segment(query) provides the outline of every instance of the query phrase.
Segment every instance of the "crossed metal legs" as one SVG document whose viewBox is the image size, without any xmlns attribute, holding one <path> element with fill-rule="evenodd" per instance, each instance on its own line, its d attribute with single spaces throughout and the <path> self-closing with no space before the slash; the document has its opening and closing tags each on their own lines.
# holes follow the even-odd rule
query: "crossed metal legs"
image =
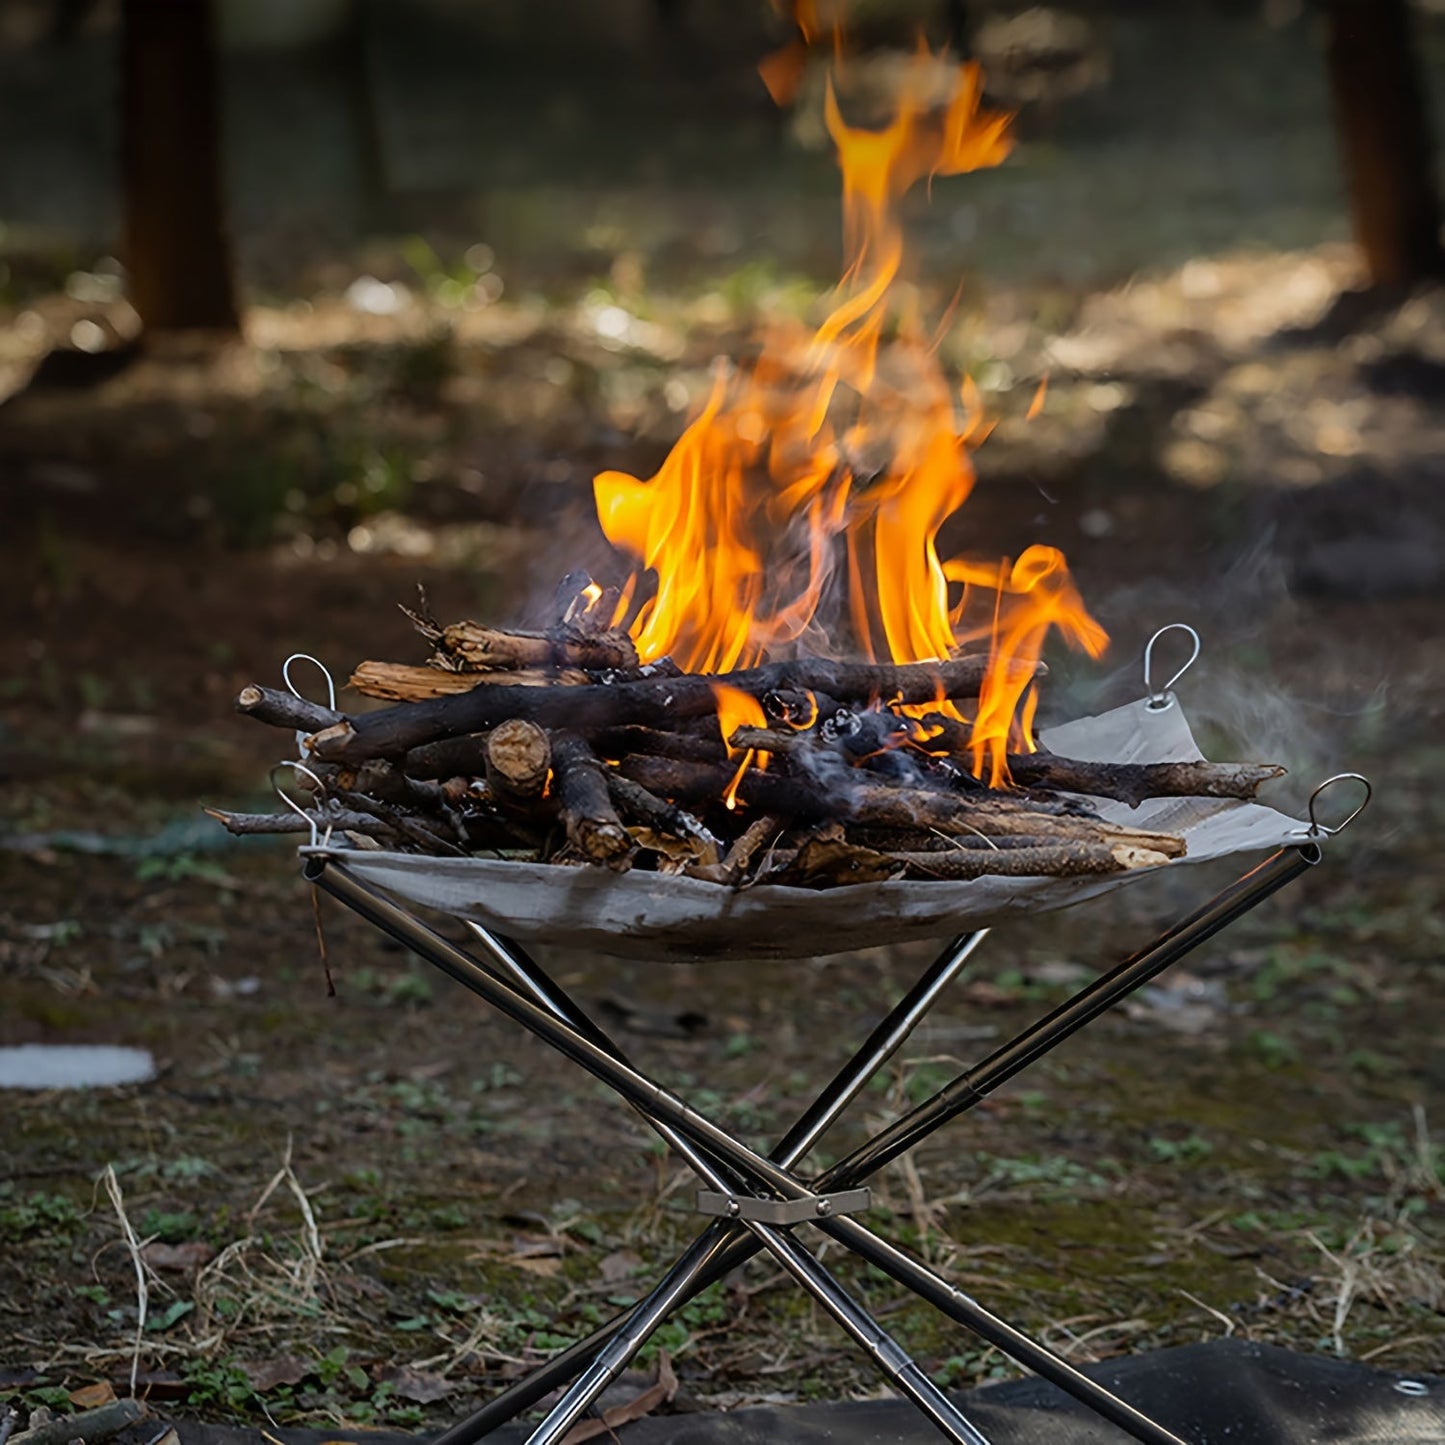
<svg viewBox="0 0 1445 1445">
<path fill-rule="evenodd" d="M 473 931 L 492 963 L 488 967 L 421 924 L 413 915 L 350 876 L 343 864 L 317 856 L 308 861 L 305 876 L 565 1054 L 628 1100 L 716 1193 L 742 1200 L 779 1199 L 813 1212 L 808 1221 L 1012 1357 L 1148 1445 L 1181 1445 L 1177 1438 L 853 1219 L 819 1209 L 818 1196 L 857 1185 L 1102 1012 L 1301 873 L 1320 857 L 1313 843 L 1278 853 L 1109 973 L 1105 974 L 808 1185 L 790 1171 L 920 1020 L 983 935 L 965 936 L 946 950 L 781 1142 L 771 1159 L 756 1154 L 630 1065 L 601 1032 L 515 945 L 473 925 Z M 530 1439 L 552 1445 L 592 1402 L 670 1312 L 761 1248 L 767 1249 L 876 1361 L 894 1384 L 953 1441 L 976 1445 L 984 1439 L 895 1343 L 793 1237 L 790 1228 L 750 1218 L 709 1226 L 643 1301 L 545 1365 L 438 1438 L 434 1445 L 470 1445 L 559 1386 L 577 1377 Z"/>
</svg>

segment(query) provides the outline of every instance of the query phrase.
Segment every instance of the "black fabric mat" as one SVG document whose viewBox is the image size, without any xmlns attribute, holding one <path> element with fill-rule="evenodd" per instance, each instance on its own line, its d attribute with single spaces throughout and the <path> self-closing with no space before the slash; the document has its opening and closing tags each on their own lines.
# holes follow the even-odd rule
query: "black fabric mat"
<svg viewBox="0 0 1445 1445">
<path fill-rule="evenodd" d="M 1445 1377 L 1394 1374 L 1331 1358 L 1298 1355 L 1272 1346 L 1224 1340 L 1113 1360 L 1085 1368 L 1087 1373 L 1193 1445 L 1445 1445 Z M 887 1400 L 657 1416 L 625 1425 L 616 1432 L 623 1445 L 921 1445 L 935 1445 L 941 1438 L 907 1402 Z M 1116 1445 L 1130 1438 L 1042 1382 L 1030 1380 L 987 1387 L 955 1396 L 972 1422 L 996 1445 Z M 286 1445 L 317 1445 L 346 1438 L 372 1445 L 418 1445 L 417 1436 L 283 1429 L 266 1432 Z M 176 1426 L 182 1445 L 263 1445 L 260 1431 L 182 1422 Z M 512 1425 L 489 1437 L 489 1445 L 517 1445 L 526 1438 L 526 1427 Z"/>
</svg>

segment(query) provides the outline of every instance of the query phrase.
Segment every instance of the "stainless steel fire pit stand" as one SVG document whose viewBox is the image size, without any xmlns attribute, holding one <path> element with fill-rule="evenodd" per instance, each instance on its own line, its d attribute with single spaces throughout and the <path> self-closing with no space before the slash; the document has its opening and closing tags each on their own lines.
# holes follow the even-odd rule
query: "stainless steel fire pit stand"
<svg viewBox="0 0 1445 1445">
<path fill-rule="evenodd" d="M 1314 840 L 1285 848 L 954 1080 L 815 1180 L 805 1181 L 791 1171 L 930 1009 L 984 936 L 967 934 L 949 945 L 766 1159 L 631 1066 L 598 1026 L 514 942 L 470 923 L 486 963 L 436 933 L 405 908 L 352 876 L 336 855 L 308 858 L 304 876 L 617 1091 L 695 1169 L 707 1190 L 738 1201 L 783 1202 L 781 1212 L 754 1204 L 708 1226 L 648 1296 L 439 1436 L 434 1445 L 473 1445 L 557 1388 L 575 1380 L 529 1439 L 554 1443 L 593 1402 L 662 1321 L 689 1298 L 764 1248 L 865 1348 L 899 1392 L 911 1399 L 948 1439 L 974 1445 L 984 1438 L 794 1237 L 796 1214 L 1034 1372 L 1149 1445 L 1181 1445 L 1178 1438 L 846 1214 L 816 1207 L 819 1198 L 851 1190 L 1089 1022 L 1319 861 L 1321 846 Z"/>
</svg>

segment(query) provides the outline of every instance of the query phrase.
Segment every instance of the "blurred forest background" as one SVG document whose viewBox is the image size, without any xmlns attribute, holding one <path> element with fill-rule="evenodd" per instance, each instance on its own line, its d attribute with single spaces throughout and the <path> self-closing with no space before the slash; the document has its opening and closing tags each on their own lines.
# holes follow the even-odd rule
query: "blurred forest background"
<svg viewBox="0 0 1445 1445">
<path fill-rule="evenodd" d="M 347 918 L 325 919 L 340 996 L 325 997 L 308 900 L 285 847 L 230 841 L 196 805 L 261 803 L 275 742 L 232 714 L 234 693 L 304 650 L 343 678 L 362 657 L 423 658 L 404 616 L 419 580 L 444 616 L 529 622 L 572 568 L 612 569 L 592 512 L 590 477 L 610 466 L 649 476 L 703 395 L 716 357 L 744 355 L 760 318 L 816 314 L 840 268 L 838 176 L 821 127 L 821 69 L 786 113 L 772 106 L 755 66 L 791 32 L 762 0 L 0 0 L 0 1044 L 95 1041 L 150 1048 L 159 1078 L 117 1091 L 0 1092 L 0 1396 L 60 1407 L 84 1384 L 128 1381 L 138 1310 L 115 1209 L 95 1179 L 111 1164 L 154 1274 L 141 1365 L 146 1389 L 199 1414 L 411 1427 L 444 1419 L 617 1306 L 691 1229 L 679 1176 L 612 1107 Z M 862 0 L 852 9 L 858 86 L 882 85 L 919 30 L 981 61 L 991 98 L 1020 110 L 1010 162 L 908 200 L 914 284 L 932 317 L 953 309 L 939 348 L 999 420 L 945 550 L 1000 555 L 1037 540 L 1062 546 L 1114 645 L 1101 666 L 1052 657 L 1059 716 L 1137 698 L 1143 642 L 1162 623 L 1191 622 L 1205 647 L 1180 693 L 1207 753 L 1289 763 L 1276 805 L 1300 811 L 1316 781 L 1347 767 L 1371 774 L 1377 798 L 1315 873 L 884 1180 L 883 1202 L 910 1243 L 1076 1360 L 1230 1332 L 1412 1369 L 1438 1365 L 1445 1336 L 1441 1152 L 1441 596 L 1445 581 L 1445 305 L 1439 279 L 1445 7 L 1402 0 Z M 907 948 L 820 961 L 777 981 L 775 966 L 657 968 L 573 958 L 565 974 L 656 1070 L 761 1135 L 776 1131 L 921 960 Z M 1000 935 L 865 1111 L 876 1125 L 1230 875 L 1208 867 Z M 853 1360 L 760 1264 L 668 1326 L 685 1405 L 873 1389 Z M 1007 1371 L 989 1350 L 903 1311 L 889 1320 L 939 1378 L 962 1385 Z M 880 1311 L 890 1286 L 856 1282 Z"/>
</svg>

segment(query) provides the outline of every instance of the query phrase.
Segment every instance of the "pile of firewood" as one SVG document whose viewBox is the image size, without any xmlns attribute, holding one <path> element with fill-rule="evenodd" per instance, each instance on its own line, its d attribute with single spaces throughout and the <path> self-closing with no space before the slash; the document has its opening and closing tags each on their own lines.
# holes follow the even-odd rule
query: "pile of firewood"
<svg viewBox="0 0 1445 1445">
<path fill-rule="evenodd" d="M 360 847 L 677 873 L 734 887 L 771 883 L 812 888 L 882 880 L 1097 874 L 1159 864 L 1184 854 L 1183 839 L 1104 821 L 1088 798 L 1213 797 L 1247 799 L 1284 769 L 1269 764 L 1112 764 L 1075 761 L 1040 750 L 1009 757 L 1014 787 L 991 790 L 972 775 L 967 727 L 942 706 L 977 698 L 988 660 L 976 655 L 898 666 L 802 658 L 712 677 L 681 673 L 666 661 L 641 666 L 627 634 L 570 622 L 544 634 L 509 632 L 463 623 L 443 628 L 424 615 L 413 618 L 435 649 L 428 666 L 364 662 L 350 679 L 356 692 L 393 702 L 380 710 L 346 715 L 255 684 L 235 699 L 238 712 L 304 734 L 302 780 L 315 791 L 302 813 L 213 813 L 233 834 L 328 829 Z M 722 736 L 718 683 L 753 700 L 754 722 Z"/>
</svg>

